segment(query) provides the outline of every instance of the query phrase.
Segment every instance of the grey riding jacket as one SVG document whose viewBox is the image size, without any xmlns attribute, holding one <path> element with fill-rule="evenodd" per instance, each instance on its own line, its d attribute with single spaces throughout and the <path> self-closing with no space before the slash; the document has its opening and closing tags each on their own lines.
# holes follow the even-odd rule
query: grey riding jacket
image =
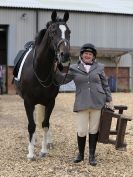
<svg viewBox="0 0 133 177">
<path fill-rule="evenodd" d="M 80 62 L 79 62 L 76 64 L 71 65 L 69 71 L 65 80 L 64 83 L 65 84 L 73 80 L 75 84 L 76 88 L 75 101 L 73 111 L 76 112 L 87 109 L 91 108 L 94 109 L 100 109 L 104 106 L 106 102 L 108 102 L 112 101 L 112 99 L 111 92 L 109 87 L 107 78 L 104 71 L 104 65 L 99 63 L 95 62 L 91 66 L 89 72 L 87 73 L 82 63 Z M 60 83 L 64 78 L 64 74 L 59 71 L 57 71 L 56 76 L 56 80 Z"/>
</svg>

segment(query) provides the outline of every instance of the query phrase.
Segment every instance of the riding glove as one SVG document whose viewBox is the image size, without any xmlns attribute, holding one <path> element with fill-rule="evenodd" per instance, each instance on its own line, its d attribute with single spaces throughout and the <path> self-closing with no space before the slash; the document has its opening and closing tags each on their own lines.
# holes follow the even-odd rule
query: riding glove
<svg viewBox="0 0 133 177">
<path fill-rule="evenodd" d="M 114 106 L 112 101 L 108 102 L 106 102 L 105 105 L 105 107 L 111 110 L 114 110 Z"/>
</svg>

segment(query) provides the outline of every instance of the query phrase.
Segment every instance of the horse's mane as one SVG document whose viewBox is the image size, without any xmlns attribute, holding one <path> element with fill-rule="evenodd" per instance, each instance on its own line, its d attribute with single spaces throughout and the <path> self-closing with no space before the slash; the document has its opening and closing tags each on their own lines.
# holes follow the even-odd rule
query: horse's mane
<svg viewBox="0 0 133 177">
<path fill-rule="evenodd" d="M 55 21 L 51 21 L 47 22 L 46 26 L 47 27 L 43 29 L 38 32 L 35 38 L 35 45 L 39 45 L 41 42 L 47 30 L 51 24 L 58 22 L 64 22 L 63 19 L 62 19 L 58 17 L 57 17 Z"/>
<path fill-rule="evenodd" d="M 40 29 L 39 34 L 38 32 L 35 38 L 35 45 L 39 45 L 41 42 L 45 34 L 47 29 L 45 28 L 41 30 Z"/>
</svg>

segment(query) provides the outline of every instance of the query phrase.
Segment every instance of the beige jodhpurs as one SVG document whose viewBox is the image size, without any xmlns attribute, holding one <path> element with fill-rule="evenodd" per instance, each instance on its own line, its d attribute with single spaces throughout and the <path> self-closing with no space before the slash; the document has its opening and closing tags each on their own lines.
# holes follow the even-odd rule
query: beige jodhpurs
<svg viewBox="0 0 133 177">
<path fill-rule="evenodd" d="M 100 120 L 101 110 L 92 109 L 88 109 L 86 110 L 85 110 L 77 112 L 76 122 L 77 126 L 77 130 L 78 136 L 83 137 L 87 135 L 89 129 L 89 133 L 92 134 L 96 134 L 98 132 Z"/>
</svg>

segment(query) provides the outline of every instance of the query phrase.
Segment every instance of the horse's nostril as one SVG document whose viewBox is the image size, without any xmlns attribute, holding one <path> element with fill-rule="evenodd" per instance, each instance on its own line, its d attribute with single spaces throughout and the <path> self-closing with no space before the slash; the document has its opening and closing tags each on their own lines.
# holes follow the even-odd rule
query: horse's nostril
<svg viewBox="0 0 133 177">
<path fill-rule="evenodd" d="M 61 55 L 62 58 L 64 55 L 62 51 L 60 55 Z"/>
<path fill-rule="evenodd" d="M 68 62 L 70 60 L 70 56 L 69 53 L 61 53 L 61 57 L 62 63 Z"/>
</svg>

